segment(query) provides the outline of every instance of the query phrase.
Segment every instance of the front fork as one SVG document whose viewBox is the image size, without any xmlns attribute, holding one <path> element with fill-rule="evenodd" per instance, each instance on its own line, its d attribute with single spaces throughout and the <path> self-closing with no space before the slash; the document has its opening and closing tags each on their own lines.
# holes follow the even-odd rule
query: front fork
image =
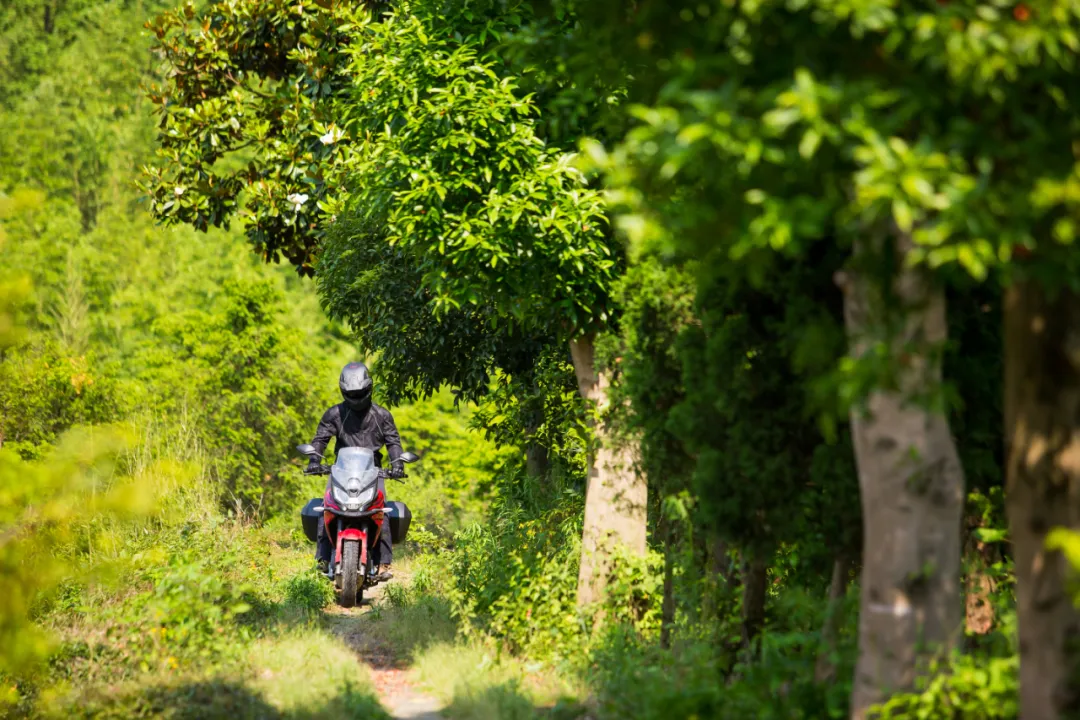
<svg viewBox="0 0 1080 720">
<path fill-rule="evenodd" d="M 339 570 L 342 559 L 342 551 L 343 541 L 355 539 L 359 542 L 360 552 L 360 566 L 357 570 L 366 583 L 378 573 L 373 568 L 369 573 L 368 566 L 368 552 L 367 531 L 355 528 L 342 528 L 343 518 L 334 515 L 327 511 L 324 515 L 324 526 L 328 527 L 331 519 L 336 520 L 336 543 L 334 561 L 330 563 L 328 575 L 331 580 L 335 580 Z M 378 543 L 382 527 L 382 516 L 380 512 L 377 517 L 372 517 L 375 528 L 372 544 Z"/>
</svg>

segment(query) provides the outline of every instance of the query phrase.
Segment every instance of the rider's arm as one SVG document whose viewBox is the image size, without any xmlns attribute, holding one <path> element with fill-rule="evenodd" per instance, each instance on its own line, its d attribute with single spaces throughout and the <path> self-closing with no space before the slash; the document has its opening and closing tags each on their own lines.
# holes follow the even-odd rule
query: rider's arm
<svg viewBox="0 0 1080 720">
<path fill-rule="evenodd" d="M 330 440 L 338 435 L 340 428 L 340 414 L 338 406 L 333 406 L 324 413 L 311 444 L 320 455 L 324 455 Z"/>
<path fill-rule="evenodd" d="M 391 413 L 387 410 L 383 409 L 383 417 L 380 425 L 383 436 L 382 440 L 386 448 L 389 459 L 392 465 L 398 461 L 403 452 L 400 437 Z"/>
</svg>

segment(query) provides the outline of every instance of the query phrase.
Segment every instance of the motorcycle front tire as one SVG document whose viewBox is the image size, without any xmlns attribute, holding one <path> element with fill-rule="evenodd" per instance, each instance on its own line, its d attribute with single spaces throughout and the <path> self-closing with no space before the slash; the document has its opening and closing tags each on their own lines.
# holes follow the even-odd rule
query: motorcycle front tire
<svg viewBox="0 0 1080 720">
<path fill-rule="evenodd" d="M 348 540 L 343 542 L 341 570 L 342 582 L 340 601 L 341 607 L 352 608 L 357 604 L 359 593 L 361 589 L 359 584 L 360 576 L 360 552 L 359 541 L 353 540 Z"/>
</svg>

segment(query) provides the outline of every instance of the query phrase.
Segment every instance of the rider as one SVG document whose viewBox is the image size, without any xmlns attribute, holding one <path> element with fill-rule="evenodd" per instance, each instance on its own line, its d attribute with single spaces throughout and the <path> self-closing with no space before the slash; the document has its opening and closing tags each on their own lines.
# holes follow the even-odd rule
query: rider
<svg viewBox="0 0 1080 720">
<path fill-rule="evenodd" d="M 372 402 L 373 381 L 365 364 L 353 361 L 344 367 L 339 378 L 339 386 L 344 402 L 333 406 L 324 413 L 311 444 L 322 456 L 331 438 L 336 438 L 335 453 L 345 447 L 358 447 L 371 449 L 374 453 L 376 466 L 381 467 L 381 447 L 385 445 L 391 464 L 390 477 L 404 477 L 401 441 L 391 413 L 384 408 Z M 379 566 L 379 581 L 391 579 L 392 543 L 388 522 L 384 521 L 373 555 Z M 332 554 L 332 548 L 324 526 L 324 520 L 319 518 L 316 558 L 321 570 L 326 573 Z M 385 493 L 385 482 L 380 476 L 378 488 Z M 313 457 L 310 464 L 318 465 L 319 461 Z"/>
</svg>

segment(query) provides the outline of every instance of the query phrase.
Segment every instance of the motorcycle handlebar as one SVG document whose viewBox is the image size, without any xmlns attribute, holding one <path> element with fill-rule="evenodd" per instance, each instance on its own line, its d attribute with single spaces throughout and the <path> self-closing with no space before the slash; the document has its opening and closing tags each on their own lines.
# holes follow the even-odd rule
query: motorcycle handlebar
<svg viewBox="0 0 1080 720">
<path fill-rule="evenodd" d="M 310 465 L 302 470 L 305 475 L 328 475 L 331 471 L 331 466 L 327 465 Z M 403 480 L 409 476 L 403 472 L 400 476 L 396 476 L 386 469 L 379 469 L 379 477 L 383 479 L 392 479 Z"/>
</svg>

